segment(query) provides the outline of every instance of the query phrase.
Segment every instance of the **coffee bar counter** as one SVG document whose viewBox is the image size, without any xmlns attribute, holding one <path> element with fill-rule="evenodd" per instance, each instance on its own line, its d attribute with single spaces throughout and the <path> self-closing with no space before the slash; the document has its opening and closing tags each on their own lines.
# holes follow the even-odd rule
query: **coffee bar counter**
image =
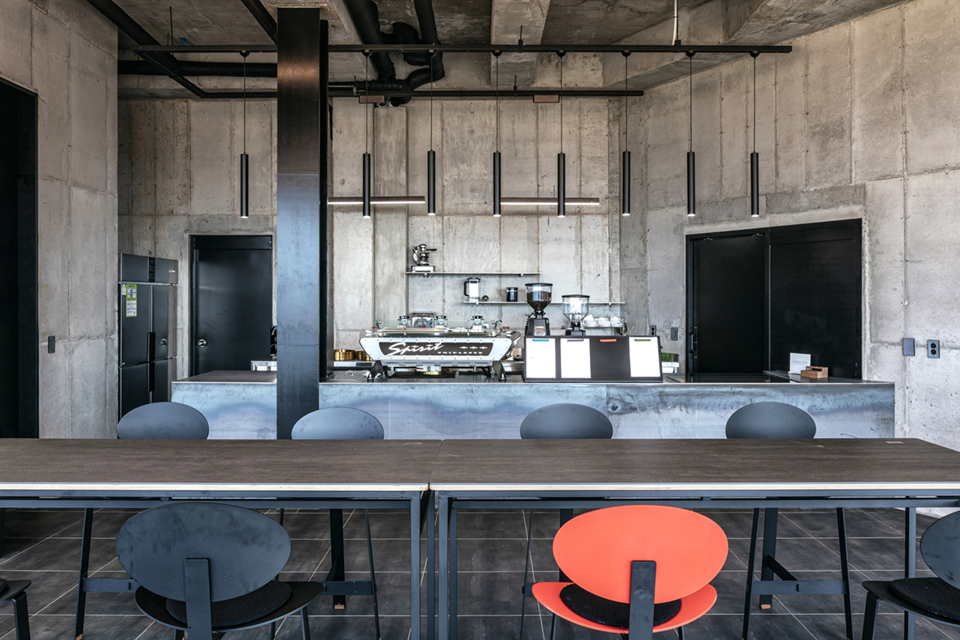
<svg viewBox="0 0 960 640">
<path fill-rule="evenodd" d="M 320 407 L 342 406 L 363 409 L 382 421 L 387 439 L 499 439 L 519 437 L 520 422 L 530 412 L 545 405 L 564 402 L 582 404 L 596 408 L 611 417 L 615 438 L 723 438 L 726 419 L 737 409 L 752 402 L 775 401 L 788 403 L 806 410 L 816 420 L 819 438 L 894 437 L 894 387 L 892 383 L 831 378 L 819 381 L 795 381 L 778 371 L 754 376 L 718 375 L 693 377 L 665 376 L 662 383 L 601 383 L 525 382 L 520 375 L 508 375 L 505 382 L 475 374 L 462 374 L 454 378 L 395 378 L 379 382 L 368 382 L 364 371 L 343 371 L 318 385 Z M 173 383 L 172 400 L 198 408 L 210 421 L 210 437 L 229 439 L 271 439 L 276 437 L 276 372 L 222 371 L 203 374 Z"/>
</svg>

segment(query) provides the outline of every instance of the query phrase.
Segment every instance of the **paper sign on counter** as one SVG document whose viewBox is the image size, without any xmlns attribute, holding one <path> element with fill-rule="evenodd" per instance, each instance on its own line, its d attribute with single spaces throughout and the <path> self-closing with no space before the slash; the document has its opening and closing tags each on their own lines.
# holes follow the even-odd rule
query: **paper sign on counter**
<svg viewBox="0 0 960 640">
<path fill-rule="evenodd" d="M 790 364 L 789 373 L 794 373 L 798 374 L 811 364 L 811 354 L 790 353 Z"/>
<path fill-rule="evenodd" d="M 561 378 L 586 379 L 591 379 L 590 341 L 586 338 L 560 339 Z"/>
<path fill-rule="evenodd" d="M 658 378 L 662 376 L 658 341 L 655 337 L 647 338 L 630 337 L 629 341 L 630 369 L 632 378 Z"/>
<path fill-rule="evenodd" d="M 526 368 L 525 377 L 541 379 L 555 379 L 557 375 L 556 353 L 554 340 L 547 338 L 527 338 L 524 353 Z"/>
</svg>

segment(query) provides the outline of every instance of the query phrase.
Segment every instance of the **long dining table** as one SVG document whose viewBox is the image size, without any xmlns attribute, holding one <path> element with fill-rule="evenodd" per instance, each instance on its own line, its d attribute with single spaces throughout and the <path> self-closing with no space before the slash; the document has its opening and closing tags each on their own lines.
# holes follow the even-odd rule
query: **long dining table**
<svg viewBox="0 0 960 640">
<path fill-rule="evenodd" d="M 194 500 L 225 502 L 253 509 L 330 509 L 332 514 L 347 509 L 402 509 L 410 511 L 410 621 L 412 638 L 420 638 L 420 543 L 424 520 L 434 521 L 428 481 L 442 442 L 438 441 L 368 440 L 360 441 L 95 440 L 11 439 L 0 441 L 0 508 L 39 508 L 48 509 L 145 508 L 175 501 Z M 326 596 L 368 595 L 372 585 L 344 581 L 342 531 L 331 531 L 332 568 L 324 583 Z M 88 578 L 81 558 L 76 636 L 83 636 L 83 600 L 86 592 L 130 592 L 138 586 L 130 580 Z"/>
<path fill-rule="evenodd" d="M 960 505 L 960 453 L 915 438 L 876 439 L 742 440 L 683 439 L 589 440 L 444 440 L 429 484 L 439 503 L 439 638 L 445 640 L 457 637 L 457 512 L 464 510 L 542 509 L 596 509 L 620 504 L 655 503 L 691 508 L 860 508 L 899 507 L 905 510 L 904 576 L 914 577 L 916 564 L 916 507 L 955 507 Z M 904 638 L 912 640 L 914 631 L 913 615 L 904 614 Z M 433 558 L 433 520 L 428 523 L 428 556 Z M 764 556 L 773 552 L 764 538 Z M 426 637 L 433 639 L 434 630 L 431 624 Z"/>
</svg>

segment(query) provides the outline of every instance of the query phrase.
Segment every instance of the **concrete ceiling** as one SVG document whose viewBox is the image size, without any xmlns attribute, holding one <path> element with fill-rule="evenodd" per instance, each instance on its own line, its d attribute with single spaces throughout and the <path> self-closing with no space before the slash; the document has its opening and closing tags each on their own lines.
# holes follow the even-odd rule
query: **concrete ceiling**
<svg viewBox="0 0 960 640">
<path fill-rule="evenodd" d="M 577 43 L 590 44 L 637 43 L 671 44 L 673 35 L 673 0 L 433 0 L 440 41 L 447 44 L 516 43 L 521 24 L 527 44 Z M 680 36 L 683 42 L 702 44 L 779 44 L 905 1 L 901 0 L 680 0 Z M 271 41 L 239 0 L 114 0 L 161 44 L 167 42 L 169 27 L 169 6 L 173 8 L 175 42 L 184 37 L 192 44 L 267 44 Z M 500 74 L 511 86 L 515 75 L 520 86 L 557 86 L 556 55 L 506 54 L 500 60 Z M 490 87 L 493 58 L 484 54 L 445 55 L 446 78 L 437 85 L 446 88 Z M 674 79 L 685 73 L 684 58 L 668 54 L 631 56 L 631 86 L 645 89 Z M 593 60 L 569 60 L 571 71 L 579 67 L 588 71 L 573 79 L 572 85 L 613 88 L 623 83 L 623 56 L 591 54 Z M 332 43 L 360 42 L 341 0 L 262 0 L 275 17 L 277 5 L 321 7 L 330 24 Z M 177 95 L 180 90 L 167 78 L 132 78 L 122 77 L 120 89 L 128 95 Z M 393 22 L 400 21 L 418 26 L 413 0 L 378 0 L 382 30 L 391 31 Z M 362 56 L 340 54 L 331 59 L 331 80 L 347 80 L 364 75 Z M 229 79 L 199 78 L 196 83 L 211 89 L 231 87 Z M 698 70 L 726 61 L 730 56 L 697 56 Z M 236 61 L 237 56 L 194 55 L 183 59 Z M 398 74 L 404 78 L 411 69 L 395 56 Z M 260 54 L 249 61 L 274 61 L 276 56 Z M 134 44 L 121 36 L 121 49 Z M 269 88 L 271 82 L 264 78 L 258 85 Z"/>
</svg>

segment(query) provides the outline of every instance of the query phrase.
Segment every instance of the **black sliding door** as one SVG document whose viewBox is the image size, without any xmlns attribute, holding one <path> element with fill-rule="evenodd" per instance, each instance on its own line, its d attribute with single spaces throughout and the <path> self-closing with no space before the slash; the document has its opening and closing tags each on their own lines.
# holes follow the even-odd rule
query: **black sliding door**
<svg viewBox="0 0 960 640">
<path fill-rule="evenodd" d="M 830 367 L 830 376 L 861 378 L 862 340 L 862 318 L 861 221 L 857 219 L 835 223 L 773 229 L 770 235 L 771 313 L 770 322 L 771 368 L 788 369 L 790 352 L 810 354 L 812 363 Z"/>
<path fill-rule="evenodd" d="M 39 344 L 37 302 L 37 96 L 0 80 L 0 227 L 3 231 L 0 235 L 0 417 L 0 437 L 38 437 L 38 352 Z"/>
<path fill-rule="evenodd" d="M 191 282 L 191 375 L 217 370 L 250 370 L 250 360 L 269 359 L 272 327 L 273 275 L 272 238 L 268 236 L 192 236 L 193 252 Z"/>
<path fill-rule="evenodd" d="M 691 329 L 688 342 L 688 370 L 692 373 L 736 373 L 755 374 L 763 371 L 768 360 L 766 334 L 766 237 L 762 232 L 745 235 L 715 235 L 691 240 L 688 246 L 688 316 Z"/>
<path fill-rule="evenodd" d="M 790 353 L 810 354 L 812 363 L 829 367 L 832 377 L 861 378 L 862 372 L 862 260 L 861 219 L 833 222 L 687 237 L 687 257 L 688 373 L 759 373 L 765 370 L 788 370 Z"/>
</svg>

